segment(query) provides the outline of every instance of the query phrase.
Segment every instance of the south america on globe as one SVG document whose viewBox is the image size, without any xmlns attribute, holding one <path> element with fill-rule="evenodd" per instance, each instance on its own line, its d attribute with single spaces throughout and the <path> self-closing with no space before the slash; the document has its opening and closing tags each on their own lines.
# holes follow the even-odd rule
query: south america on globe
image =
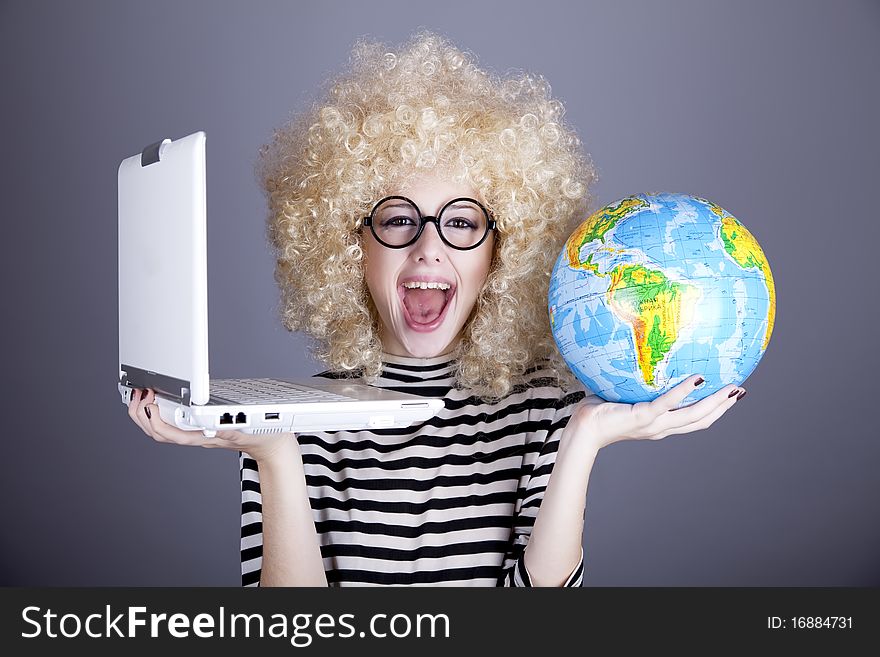
<svg viewBox="0 0 880 657">
<path fill-rule="evenodd" d="M 730 384 L 741 385 L 757 366 L 767 348 L 775 322 L 776 294 L 769 263 L 757 241 L 738 219 L 711 201 L 685 194 L 653 193 L 633 195 L 605 206 L 582 223 L 568 239 L 552 270 L 548 299 L 549 318 L 554 339 L 565 362 L 586 388 L 607 401 L 630 403 L 652 400 L 695 373 L 706 379 L 681 405 L 697 401 Z"/>
</svg>

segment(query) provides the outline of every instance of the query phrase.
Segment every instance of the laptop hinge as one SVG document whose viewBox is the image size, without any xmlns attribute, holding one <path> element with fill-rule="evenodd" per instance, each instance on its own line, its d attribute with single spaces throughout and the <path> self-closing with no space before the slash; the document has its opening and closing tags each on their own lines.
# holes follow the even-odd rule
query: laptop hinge
<svg viewBox="0 0 880 657">
<path fill-rule="evenodd" d="M 157 392 L 182 404 L 190 405 L 190 393 L 191 387 L 188 381 L 123 364 L 121 368 L 120 384 L 126 386 L 134 388 L 150 388 Z"/>
<path fill-rule="evenodd" d="M 165 140 L 162 140 L 149 145 L 144 148 L 141 154 L 141 166 L 144 167 L 156 163 L 160 161 L 160 149 Z"/>
</svg>

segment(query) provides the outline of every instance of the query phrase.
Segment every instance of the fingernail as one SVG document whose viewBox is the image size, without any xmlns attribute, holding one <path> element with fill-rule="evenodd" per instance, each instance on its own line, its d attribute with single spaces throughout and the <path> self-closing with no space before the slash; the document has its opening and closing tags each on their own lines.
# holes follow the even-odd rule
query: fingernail
<svg viewBox="0 0 880 657">
<path fill-rule="evenodd" d="M 145 414 L 147 415 L 148 419 L 151 419 L 151 412 L 149 408 L 150 407 L 145 407 Z"/>
<path fill-rule="evenodd" d="M 740 393 L 742 394 L 739 394 L 737 399 L 740 400 L 748 393 L 746 392 L 748 391 L 744 390 Z"/>
<path fill-rule="evenodd" d="M 705 380 L 701 377 L 694 382 L 695 387 L 701 385 L 704 381 Z"/>
<path fill-rule="evenodd" d="M 147 394 L 147 389 L 142 389 L 141 394 L 141 398 L 142 400 L 146 398 Z"/>
<path fill-rule="evenodd" d="M 739 390 L 738 389 L 734 389 L 728 396 L 728 398 L 732 398 L 733 396 L 738 394 Z"/>
</svg>

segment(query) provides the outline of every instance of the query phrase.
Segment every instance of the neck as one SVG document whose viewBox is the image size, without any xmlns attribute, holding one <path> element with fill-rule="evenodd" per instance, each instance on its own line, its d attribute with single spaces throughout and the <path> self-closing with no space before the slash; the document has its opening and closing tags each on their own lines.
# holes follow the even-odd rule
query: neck
<svg viewBox="0 0 880 657">
<path fill-rule="evenodd" d="M 433 365 L 451 362 L 456 359 L 456 353 L 450 352 L 428 357 L 417 357 L 410 354 L 403 355 L 382 351 L 382 361 L 388 363 L 396 364 L 419 365 Z"/>
<path fill-rule="evenodd" d="M 459 354 L 461 342 L 460 336 L 455 336 L 457 337 L 438 354 L 433 354 L 426 356 L 416 356 L 409 352 L 400 344 L 396 343 L 382 348 L 383 357 L 388 356 L 414 360 L 431 360 L 442 359 L 446 361 L 456 358 Z"/>
</svg>

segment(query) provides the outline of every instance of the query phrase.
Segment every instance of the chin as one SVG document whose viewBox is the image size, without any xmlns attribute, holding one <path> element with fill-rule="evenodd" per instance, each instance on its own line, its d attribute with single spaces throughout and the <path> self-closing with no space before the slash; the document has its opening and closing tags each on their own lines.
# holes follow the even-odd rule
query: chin
<svg viewBox="0 0 880 657">
<path fill-rule="evenodd" d="M 413 357 L 420 358 L 432 358 L 440 355 L 447 351 L 451 341 L 445 339 L 441 341 L 433 340 L 427 340 L 424 339 L 415 341 L 416 343 L 409 342 L 406 346 L 407 351 L 411 353 Z"/>
<path fill-rule="evenodd" d="M 408 331 L 403 340 L 398 337 L 399 341 L 412 356 L 418 358 L 432 358 L 440 355 L 448 351 L 455 340 L 457 332 L 450 333 L 441 326 L 436 330 L 429 333 L 418 333 Z"/>
</svg>

